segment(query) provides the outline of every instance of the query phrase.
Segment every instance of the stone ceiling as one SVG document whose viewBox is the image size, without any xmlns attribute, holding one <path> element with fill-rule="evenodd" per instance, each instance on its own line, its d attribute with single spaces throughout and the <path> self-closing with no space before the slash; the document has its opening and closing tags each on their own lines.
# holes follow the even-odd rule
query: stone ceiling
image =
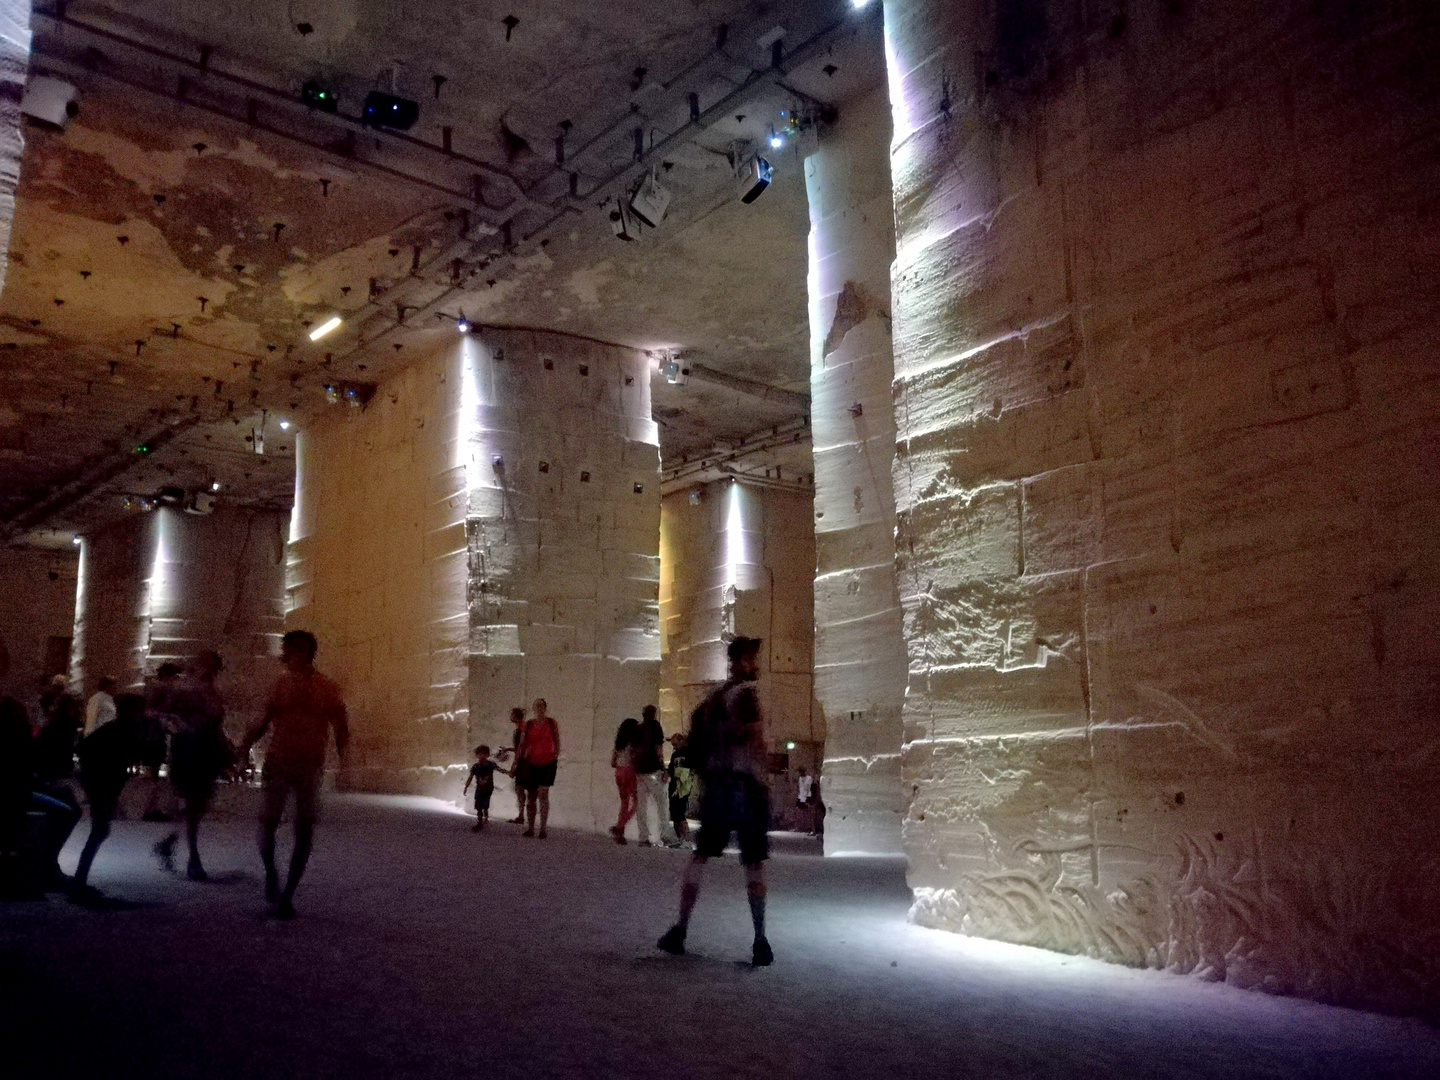
<svg viewBox="0 0 1440 1080">
<path fill-rule="evenodd" d="M 251 505 L 288 506 L 293 482 L 293 435 L 337 380 L 377 381 L 455 330 L 454 318 L 552 328 L 645 348 L 677 350 L 694 375 L 684 387 L 655 378 L 655 408 L 667 464 L 712 456 L 765 429 L 794 430 L 809 386 L 805 284 L 807 216 L 801 159 L 827 106 L 879 77 L 877 19 L 852 13 L 848 0 L 770 5 L 720 0 L 584 3 L 394 3 L 387 0 L 116 0 L 37 15 L 32 73 L 53 72 L 79 86 L 81 111 L 65 130 L 27 129 L 7 284 L 0 302 L 0 521 L 28 542 L 58 541 L 122 512 L 122 495 L 221 484 L 222 497 Z M 725 150 L 737 139 L 764 140 L 783 112 L 805 127 L 774 152 L 775 184 L 752 206 L 739 204 Z M 613 238 L 606 201 L 632 188 L 650 168 L 676 196 L 667 220 L 631 244 Z M 421 103 L 420 121 L 402 137 L 352 122 L 366 93 L 389 88 Z M 305 110 L 294 99 L 307 78 L 338 93 L 337 116 Z M 797 441 L 774 437 L 759 465 L 805 469 Z M 306 330 L 336 312 L 344 326 L 317 344 Z M 770 39 L 780 30 L 782 65 L 773 69 Z M 253 452 L 255 429 L 263 430 L 265 454 Z M 688 124 L 694 92 L 702 122 Z"/>
</svg>

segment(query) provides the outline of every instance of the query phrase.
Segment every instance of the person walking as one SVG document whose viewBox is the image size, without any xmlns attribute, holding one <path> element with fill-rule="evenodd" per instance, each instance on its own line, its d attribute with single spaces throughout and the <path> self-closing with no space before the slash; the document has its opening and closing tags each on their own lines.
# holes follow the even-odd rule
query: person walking
<svg viewBox="0 0 1440 1080">
<path fill-rule="evenodd" d="M 86 703 L 83 734 L 87 736 L 93 733 L 105 724 L 115 719 L 116 713 L 116 705 L 114 695 L 116 685 L 113 678 L 103 675 L 98 681 L 96 693 L 91 696 Z"/>
<path fill-rule="evenodd" d="M 689 839 L 688 816 L 690 800 L 696 786 L 695 775 L 690 766 L 685 733 L 677 733 L 671 736 L 672 752 L 667 766 L 669 809 L 675 839 L 671 846 L 680 847 Z"/>
<path fill-rule="evenodd" d="M 754 934 L 752 962 L 756 967 L 773 964 L 773 954 L 765 933 L 766 886 L 764 864 L 768 857 L 768 792 L 764 779 L 768 760 L 763 721 L 754 684 L 759 674 L 758 654 L 762 643 L 757 639 L 738 637 L 729 646 L 730 677 L 693 711 L 688 739 L 690 761 L 701 780 L 700 828 L 696 848 L 683 876 L 678 921 L 658 940 L 657 947 L 670 954 L 683 955 L 688 927 L 708 860 L 722 855 L 732 834 L 738 834 L 741 861 L 744 866 Z"/>
<path fill-rule="evenodd" d="M 273 728 L 263 767 L 264 806 L 261 819 L 260 848 L 265 871 L 266 898 L 279 918 L 294 918 L 293 898 L 310 855 L 329 735 L 333 728 L 335 744 L 343 763 L 349 738 L 346 709 L 338 686 L 313 667 L 318 647 L 314 634 L 294 629 L 282 638 L 282 663 L 285 669 L 275 682 L 262 719 L 245 738 L 243 753 Z M 295 804 L 294 845 L 284 890 L 280 886 L 275 865 L 275 838 L 287 801 L 293 793 Z"/>
<path fill-rule="evenodd" d="M 210 804 L 218 778 L 231 759 L 232 749 L 223 731 L 224 701 L 216 682 L 224 666 L 217 652 L 207 649 L 198 654 L 189 677 L 169 698 L 167 705 L 175 727 L 171 738 L 172 784 L 185 803 L 186 836 L 188 848 L 187 878 L 202 882 L 208 879 L 198 849 L 199 825 Z M 173 832 L 155 846 L 155 850 L 166 869 L 171 869 L 178 833 Z"/>
<path fill-rule="evenodd" d="M 146 701 L 140 695 L 126 693 L 115 698 L 116 717 L 80 741 L 77 751 L 80 763 L 80 781 L 88 802 L 91 820 L 90 830 L 78 860 L 77 868 L 68 888 L 69 897 L 80 904 L 95 904 L 103 899 L 99 891 L 88 884 L 88 877 L 95 857 L 102 843 L 109 836 L 121 793 L 129 777 L 130 769 L 140 757 Z"/>
<path fill-rule="evenodd" d="M 617 844 L 626 845 L 625 829 L 636 808 L 636 774 L 634 764 L 635 748 L 639 731 L 639 722 L 632 717 L 622 721 L 617 730 L 611 761 L 620 800 L 620 808 L 616 823 L 609 831 Z"/>
<path fill-rule="evenodd" d="M 634 749 L 634 767 L 637 788 L 636 815 L 640 847 L 652 846 L 649 822 L 652 810 L 654 815 L 654 846 L 664 844 L 664 824 L 669 817 L 668 808 L 667 779 L 662 754 L 665 736 L 657 717 L 656 707 L 648 704 L 643 710 Z"/>
<path fill-rule="evenodd" d="M 476 784 L 475 807 L 477 818 L 473 831 L 482 831 L 488 818 L 490 802 L 494 791 L 494 775 L 498 768 L 497 764 L 490 760 L 490 746 L 482 744 L 475 749 L 476 762 L 471 767 L 464 787 L 462 791 L 462 796 L 468 791 L 472 782 Z"/>
<path fill-rule="evenodd" d="M 523 772 L 523 783 L 526 793 L 526 829 L 522 835 L 546 838 L 549 807 L 549 792 L 556 779 L 560 742 L 558 725 L 555 719 L 547 715 L 547 702 L 542 698 L 537 698 L 533 705 L 534 718 L 527 721 L 517 754 L 518 766 Z M 538 835 L 536 829 L 537 811 L 539 820 Z"/>
<path fill-rule="evenodd" d="M 32 785 L 29 800 L 31 808 L 43 811 L 46 818 L 46 832 L 42 855 L 47 889 L 62 888 L 66 879 L 59 867 L 58 856 L 82 814 L 72 783 L 77 738 L 83 727 L 83 705 L 77 695 L 64 690 L 52 699 L 47 720 L 34 737 L 31 748 Z"/>
<path fill-rule="evenodd" d="M 179 666 L 171 662 L 165 662 L 158 667 L 154 681 L 147 686 L 145 692 L 145 721 L 141 743 L 141 767 L 149 788 L 142 820 L 149 822 L 171 821 L 172 814 L 161 808 L 162 789 L 165 785 L 160 776 L 160 769 L 169 759 L 169 740 L 174 721 L 169 711 L 172 698 L 178 688 L 181 672 Z"/>
</svg>

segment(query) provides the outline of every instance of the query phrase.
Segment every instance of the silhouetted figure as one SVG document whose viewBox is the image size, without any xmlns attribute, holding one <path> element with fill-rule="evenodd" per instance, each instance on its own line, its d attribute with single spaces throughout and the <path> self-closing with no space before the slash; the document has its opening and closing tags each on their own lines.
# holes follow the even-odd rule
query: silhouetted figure
<svg viewBox="0 0 1440 1080">
<path fill-rule="evenodd" d="M 88 801 L 91 820 L 90 831 L 79 858 L 75 874 L 69 885 L 69 897 L 81 903 L 92 903 L 101 899 L 100 893 L 88 884 L 89 872 L 100 846 L 109 835 L 120 797 L 133 765 L 138 761 L 144 721 L 145 701 L 139 694 L 122 694 L 115 699 L 116 717 L 82 739 L 78 747 L 81 783 Z"/>
<path fill-rule="evenodd" d="M 196 881 L 208 880 L 198 850 L 199 825 L 211 801 L 218 778 L 231 759 L 232 749 L 223 731 L 224 702 L 216 681 L 223 668 L 222 660 L 214 650 L 204 650 L 196 657 L 190 675 L 169 697 L 166 707 L 174 725 L 171 738 L 171 782 L 185 804 L 186 832 L 188 848 L 187 877 Z M 167 870 L 171 866 L 178 833 L 172 833 L 155 847 Z"/>
<path fill-rule="evenodd" d="M 181 671 L 177 664 L 165 662 L 157 670 L 155 679 L 145 690 L 146 710 L 145 723 L 141 743 L 141 767 L 149 787 L 146 803 L 141 820 L 153 822 L 170 820 L 172 815 L 161 808 L 161 794 L 165 784 L 159 775 L 168 758 L 170 733 L 176 725 L 170 712 L 173 697 L 180 681 Z"/>
<path fill-rule="evenodd" d="M 664 772 L 663 751 L 665 736 L 658 720 L 656 707 L 648 704 L 643 710 L 634 745 L 634 765 L 637 789 L 636 815 L 639 846 L 651 846 L 649 821 L 653 810 L 654 820 L 654 844 L 658 846 L 664 843 L 664 824 L 668 817 L 667 777 Z"/>
<path fill-rule="evenodd" d="M 525 819 L 526 801 L 526 791 L 523 785 L 521 763 L 519 759 L 519 750 L 523 737 L 526 720 L 524 707 L 515 707 L 510 710 L 510 719 L 513 725 L 512 746 L 500 750 L 497 756 L 502 760 L 508 756 L 512 760 L 507 775 L 513 778 L 515 795 L 517 802 L 517 816 L 509 821 L 513 824 L 523 824 Z"/>
<path fill-rule="evenodd" d="M 30 808 L 41 810 L 47 816 L 42 856 L 47 889 L 63 889 L 66 880 L 58 865 L 58 854 L 83 814 L 69 783 L 73 774 L 76 742 L 83 724 L 83 707 L 78 697 L 66 690 L 52 698 L 49 717 L 34 737 L 31 747 L 32 786 L 29 801 Z"/>
<path fill-rule="evenodd" d="M 477 785 L 474 798 L 477 818 L 473 831 L 482 831 L 488 818 L 490 803 L 494 790 L 494 775 L 498 768 L 497 764 L 490 760 L 490 747 L 482 744 L 475 749 L 476 763 L 470 768 L 462 795 L 468 791 L 472 781 Z"/>
<path fill-rule="evenodd" d="M 273 731 L 263 764 L 264 807 L 261 820 L 260 847 L 266 875 L 266 900 L 275 906 L 277 918 L 294 917 L 293 897 L 310 855 L 329 735 L 333 727 L 336 748 L 343 760 L 348 742 L 347 714 L 338 686 L 314 668 L 317 640 L 308 631 L 292 630 L 282 638 L 282 663 L 285 669 L 275 683 L 261 721 L 245 740 L 241 757 L 269 728 Z M 275 837 L 286 803 L 293 792 L 295 804 L 295 841 L 286 882 L 282 893 L 275 868 Z"/>
<path fill-rule="evenodd" d="M 729 646 L 730 677 L 693 712 L 688 740 L 690 762 L 701 779 L 700 828 L 694 855 L 686 868 L 682 885 L 679 920 L 658 942 L 658 948 L 676 955 L 684 953 L 689 920 L 697 899 L 707 860 L 722 855 L 733 833 L 738 835 L 741 861 L 745 869 L 754 934 L 752 961 L 757 967 L 773 963 L 773 954 L 765 935 L 765 886 L 764 864 L 768 856 L 768 793 L 764 778 L 769 763 L 762 718 L 754 685 L 759 673 L 759 639 L 736 638 Z"/>
<path fill-rule="evenodd" d="M 537 810 L 539 821 L 538 838 L 546 838 L 549 806 L 549 791 L 556 779 L 558 758 L 560 751 L 560 736 L 557 722 L 546 714 L 547 704 L 543 698 L 537 698 L 533 705 L 534 717 L 527 722 L 517 755 L 523 767 L 523 784 L 527 795 L 525 836 L 536 836 Z"/>
<path fill-rule="evenodd" d="M 690 801 L 696 787 L 696 778 L 690 763 L 685 733 L 675 733 L 670 739 L 673 749 L 667 766 L 669 811 L 675 838 L 673 847 L 681 846 L 689 839 L 688 816 Z"/>
<path fill-rule="evenodd" d="M 84 720 L 84 735 L 91 735 L 102 726 L 112 721 L 116 715 L 116 705 L 114 695 L 116 685 L 114 679 L 107 676 L 99 679 L 96 693 L 91 696 L 86 705 Z"/>
<path fill-rule="evenodd" d="M 637 785 L 634 761 L 639 733 L 639 722 L 632 717 L 622 721 L 617 730 L 611 761 L 620 802 L 616 824 L 610 828 L 610 833 L 617 844 L 626 844 L 625 829 L 636 810 Z"/>
</svg>

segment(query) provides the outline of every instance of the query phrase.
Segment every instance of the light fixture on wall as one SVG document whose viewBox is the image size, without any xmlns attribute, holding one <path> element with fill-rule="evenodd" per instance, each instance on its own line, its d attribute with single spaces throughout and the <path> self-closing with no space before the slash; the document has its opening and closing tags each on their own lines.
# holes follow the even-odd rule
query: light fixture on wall
<svg viewBox="0 0 1440 1080">
<path fill-rule="evenodd" d="M 337 315 L 333 315 L 310 331 L 309 338 L 312 341 L 317 341 L 339 327 L 342 323 L 341 317 Z"/>
<path fill-rule="evenodd" d="M 785 139 L 783 134 L 777 133 L 772 126 L 770 132 L 768 142 L 771 149 L 779 149 L 783 147 L 785 143 Z"/>
<path fill-rule="evenodd" d="M 82 542 L 82 538 L 78 535 L 72 536 L 72 544 L 76 546 L 80 546 Z"/>
</svg>

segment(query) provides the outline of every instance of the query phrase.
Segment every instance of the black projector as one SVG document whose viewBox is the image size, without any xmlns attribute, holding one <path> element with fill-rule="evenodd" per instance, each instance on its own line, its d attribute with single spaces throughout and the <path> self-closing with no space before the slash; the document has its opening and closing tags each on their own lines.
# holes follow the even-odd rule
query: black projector
<svg viewBox="0 0 1440 1080">
<path fill-rule="evenodd" d="M 415 123 L 419 115 L 419 107 L 417 102 L 378 91 L 372 91 L 365 99 L 363 107 L 363 119 L 369 125 L 400 130 L 407 130 Z"/>
</svg>

